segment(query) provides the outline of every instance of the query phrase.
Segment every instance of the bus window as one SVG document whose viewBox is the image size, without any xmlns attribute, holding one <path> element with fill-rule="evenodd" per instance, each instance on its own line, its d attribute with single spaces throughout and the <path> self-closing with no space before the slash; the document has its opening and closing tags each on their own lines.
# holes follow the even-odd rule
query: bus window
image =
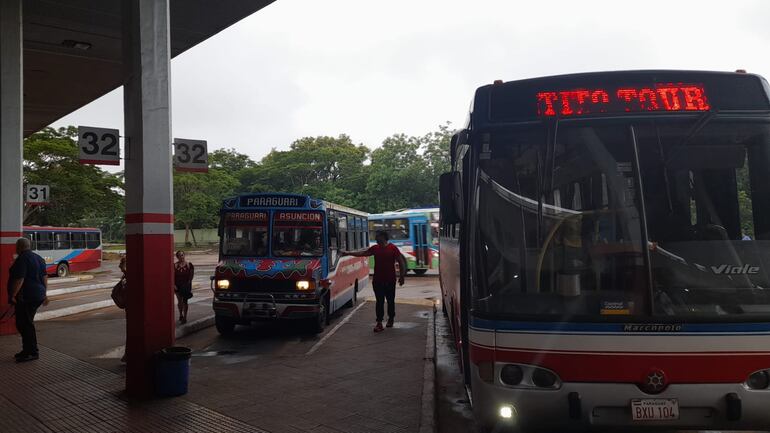
<svg viewBox="0 0 770 433">
<path fill-rule="evenodd" d="M 369 228 L 368 239 L 374 239 L 376 236 L 376 232 L 379 230 L 383 230 L 384 228 L 384 224 L 383 220 L 369 220 L 368 223 Z"/>
<path fill-rule="evenodd" d="M 322 228 L 323 214 L 319 212 L 275 212 L 273 226 L 273 256 L 280 257 L 319 256 L 323 255 Z"/>
<path fill-rule="evenodd" d="M 408 240 L 410 236 L 409 219 L 393 219 L 391 220 L 386 220 L 384 224 L 384 228 L 388 233 L 391 240 Z"/>
<path fill-rule="evenodd" d="M 86 234 L 83 232 L 73 232 L 71 235 L 71 247 L 74 249 L 81 249 L 86 248 Z"/>
<path fill-rule="evenodd" d="M 338 255 L 338 235 L 337 222 L 335 218 L 331 212 L 327 220 L 327 229 L 329 245 L 329 271 L 335 268 L 337 263 Z"/>
<path fill-rule="evenodd" d="M 24 232 L 22 236 L 30 240 L 32 249 L 35 250 L 37 249 L 37 243 L 36 239 L 35 232 Z"/>
<path fill-rule="evenodd" d="M 54 241 L 52 232 L 37 232 L 36 235 L 38 242 L 38 250 L 50 250 L 54 249 L 53 241 Z"/>
<path fill-rule="evenodd" d="M 55 249 L 70 249 L 70 232 L 56 232 L 55 235 Z"/>
<path fill-rule="evenodd" d="M 225 237 L 223 245 L 223 255 L 246 256 L 267 256 L 267 226 L 257 225 L 259 226 L 247 226 L 227 227 L 225 231 Z"/>
<path fill-rule="evenodd" d="M 90 249 L 94 249 L 99 248 L 99 247 L 101 243 L 100 237 L 100 233 L 98 232 L 89 232 L 91 233 L 86 233 L 86 247 Z"/>
</svg>

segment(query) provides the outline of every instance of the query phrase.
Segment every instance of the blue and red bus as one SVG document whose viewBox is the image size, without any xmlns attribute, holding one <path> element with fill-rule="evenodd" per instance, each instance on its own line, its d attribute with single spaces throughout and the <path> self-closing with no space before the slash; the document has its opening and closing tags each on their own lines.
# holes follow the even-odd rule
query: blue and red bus
<svg viewBox="0 0 770 433">
<path fill-rule="evenodd" d="M 754 74 L 680 71 L 633 71 L 567 75 L 491 84 L 476 90 L 467 126 L 452 137 L 451 172 L 441 176 L 441 276 L 443 303 L 450 320 L 477 421 L 486 429 L 523 428 L 657 427 L 708 430 L 767 430 L 770 425 L 770 168 L 770 87 L 765 79 Z"/>
<path fill-rule="evenodd" d="M 419 275 L 425 274 L 429 269 L 438 269 L 439 256 L 438 243 L 439 239 L 438 234 L 439 208 L 414 208 L 369 215 L 369 235 L 370 245 L 375 245 L 375 232 L 381 230 L 385 231 L 389 234 L 390 242 L 397 246 L 406 260 L 407 268 Z M 370 257 L 370 267 L 373 267 L 373 257 Z"/>
<path fill-rule="evenodd" d="M 236 325 L 247 325 L 254 321 L 284 319 L 308 321 L 316 332 L 321 332 L 329 321 L 330 315 L 344 306 L 353 306 L 357 301 L 357 293 L 368 285 L 369 269 L 367 259 L 339 255 L 339 250 L 356 250 L 367 246 L 367 213 L 303 195 L 279 193 L 264 193 L 243 195 L 225 200 L 222 207 L 219 229 L 220 237 L 220 260 L 211 283 L 215 294 L 213 305 L 218 331 L 223 334 L 232 333 Z"/>
<path fill-rule="evenodd" d="M 73 272 L 82 272 L 100 267 L 102 259 L 102 247 L 101 230 L 94 228 L 83 228 L 36 226 L 24 226 L 23 235 L 31 241 L 33 250 L 46 260 L 48 274 L 64 277 Z"/>
</svg>

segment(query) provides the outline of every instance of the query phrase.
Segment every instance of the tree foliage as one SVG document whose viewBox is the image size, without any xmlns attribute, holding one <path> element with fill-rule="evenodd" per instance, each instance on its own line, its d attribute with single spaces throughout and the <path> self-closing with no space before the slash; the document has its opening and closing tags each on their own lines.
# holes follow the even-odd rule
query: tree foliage
<svg viewBox="0 0 770 433">
<path fill-rule="evenodd" d="M 448 151 L 451 131 L 448 123 L 423 136 L 394 135 L 385 139 L 381 146 L 372 151 L 365 145 L 353 142 L 348 135 L 307 137 L 294 141 L 287 150 L 274 149 L 258 162 L 234 149 L 220 149 L 209 153 L 209 173 L 174 173 L 174 211 L 177 228 L 216 228 L 222 199 L 238 193 L 271 191 L 306 194 L 370 212 L 377 212 L 402 208 L 433 205 L 438 201 L 438 175 L 450 168 Z M 25 140 L 24 159 L 25 182 L 51 185 L 52 203 L 41 210 L 30 214 L 26 222 L 33 224 L 68 225 L 94 225 L 102 228 L 106 238 L 121 238 L 124 230 L 123 176 L 108 173 L 95 166 L 78 164 L 75 127 L 57 129 L 47 128 Z"/>
</svg>

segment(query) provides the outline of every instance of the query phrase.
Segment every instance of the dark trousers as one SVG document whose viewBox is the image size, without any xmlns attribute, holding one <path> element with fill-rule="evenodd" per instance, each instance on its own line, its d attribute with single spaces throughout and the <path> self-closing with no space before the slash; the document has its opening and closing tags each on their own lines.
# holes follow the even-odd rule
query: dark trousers
<svg viewBox="0 0 770 433">
<path fill-rule="evenodd" d="M 38 301 L 36 302 L 20 302 L 16 304 L 15 311 L 15 320 L 17 329 L 22 338 L 23 351 L 30 354 L 38 354 L 38 348 L 34 323 L 34 317 L 38 309 L 42 303 L 42 301 Z"/>
<path fill-rule="evenodd" d="M 384 306 L 385 300 L 387 300 L 388 306 L 388 315 L 389 319 L 393 319 L 395 316 L 395 294 L 396 282 L 390 283 L 373 282 L 373 288 L 376 299 L 376 318 L 377 322 L 382 322 L 384 315 Z"/>
</svg>

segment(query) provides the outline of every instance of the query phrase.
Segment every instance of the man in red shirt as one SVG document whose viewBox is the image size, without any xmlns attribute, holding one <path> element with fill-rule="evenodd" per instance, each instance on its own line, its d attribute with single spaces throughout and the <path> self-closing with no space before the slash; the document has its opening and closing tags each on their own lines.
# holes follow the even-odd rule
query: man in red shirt
<svg viewBox="0 0 770 433">
<path fill-rule="evenodd" d="M 404 257 L 396 246 L 390 243 L 388 233 L 384 231 L 378 231 L 375 237 L 377 244 L 365 250 L 355 251 L 341 251 L 340 255 L 349 255 L 359 257 L 374 256 L 374 266 L 373 288 L 376 299 L 376 325 L 373 332 L 383 332 L 384 303 L 387 298 L 388 304 L 388 316 L 387 327 L 392 327 L 395 315 L 395 295 L 396 281 L 402 286 L 404 282 L 404 278 L 406 271 L 406 263 Z M 400 275 L 397 280 L 395 267 L 398 262 Z"/>
</svg>

